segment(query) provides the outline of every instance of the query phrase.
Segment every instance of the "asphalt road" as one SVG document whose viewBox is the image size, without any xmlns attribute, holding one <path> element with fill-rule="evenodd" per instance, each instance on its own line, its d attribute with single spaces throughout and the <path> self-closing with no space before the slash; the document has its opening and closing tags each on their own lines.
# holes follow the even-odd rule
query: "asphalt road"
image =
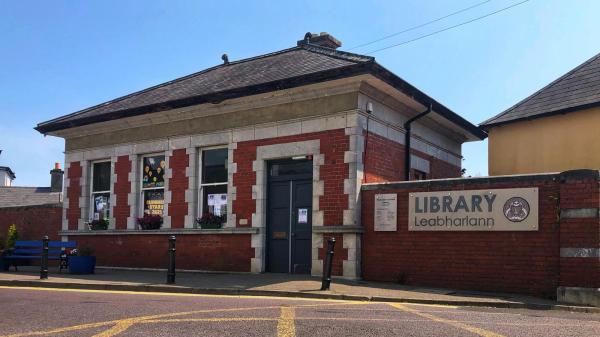
<svg viewBox="0 0 600 337">
<path fill-rule="evenodd" d="M 378 303 L 366 302 L 292 299 L 268 297 L 247 297 L 95 291 L 36 288 L 14 288 L 0 287 L 0 336 L 103 336 L 279 336 L 283 337 L 300 336 L 480 336 L 600 336 L 600 315 L 554 311 L 544 311 Z"/>
</svg>

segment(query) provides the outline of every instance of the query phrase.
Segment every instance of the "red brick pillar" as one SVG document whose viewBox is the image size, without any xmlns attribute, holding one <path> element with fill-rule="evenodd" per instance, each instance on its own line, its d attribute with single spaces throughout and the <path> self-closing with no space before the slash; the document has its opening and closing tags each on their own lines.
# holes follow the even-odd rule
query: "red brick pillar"
<svg viewBox="0 0 600 337">
<path fill-rule="evenodd" d="M 124 155 L 118 157 L 115 163 L 114 172 L 116 176 L 116 180 L 113 188 L 116 199 L 113 209 L 113 216 L 115 219 L 115 229 L 127 229 L 127 219 L 130 214 L 130 207 L 128 203 L 128 196 L 131 191 L 131 184 L 129 180 L 129 174 L 132 169 L 132 163 L 128 155 Z"/>
<path fill-rule="evenodd" d="M 78 221 L 81 217 L 81 209 L 79 205 L 79 201 L 81 194 L 81 180 L 83 172 L 81 163 L 78 161 L 76 162 L 71 162 L 68 168 L 67 176 L 69 184 L 66 190 L 66 196 L 68 199 L 68 207 L 66 211 L 66 217 L 68 224 L 68 230 L 78 230 Z"/>
<path fill-rule="evenodd" d="M 598 215 L 600 198 L 599 181 L 598 171 L 586 170 L 564 171 L 559 177 L 561 183 L 560 190 L 560 265 L 559 286 L 556 297 L 560 301 L 580 304 L 600 306 L 600 224 Z"/>
<path fill-rule="evenodd" d="M 185 216 L 188 215 L 188 205 L 185 199 L 185 192 L 188 187 L 188 178 L 186 174 L 186 169 L 189 165 L 189 157 L 185 149 L 173 150 L 171 157 L 169 159 L 169 164 L 172 174 L 171 178 L 169 180 L 169 189 L 171 192 L 171 201 L 168 205 L 168 213 L 171 218 L 171 228 L 184 228 Z"/>
</svg>

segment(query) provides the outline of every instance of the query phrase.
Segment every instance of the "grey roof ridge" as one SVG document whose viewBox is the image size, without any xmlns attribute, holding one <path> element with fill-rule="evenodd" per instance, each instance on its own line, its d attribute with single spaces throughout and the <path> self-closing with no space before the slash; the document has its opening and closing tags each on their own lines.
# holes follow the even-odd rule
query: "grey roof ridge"
<svg viewBox="0 0 600 337">
<path fill-rule="evenodd" d="M 221 67 L 242 63 L 259 59 L 296 50 L 301 47 L 294 47 L 273 52 L 252 57 L 230 62 L 227 64 L 221 64 L 211 67 L 165 82 L 119 97 L 75 112 L 52 119 L 39 123 L 36 128 L 63 120 L 89 111 L 110 104 L 141 94 L 145 93 L 158 88 L 168 85 L 200 75 Z"/>
<path fill-rule="evenodd" d="M 547 89 L 551 87 L 561 81 L 567 78 L 582 68 L 595 60 L 600 57 L 600 52 L 587 60 L 578 66 L 569 71 L 561 76 L 525 98 L 520 101 L 502 112 L 480 123 L 479 126 L 483 127 L 488 126 L 494 125 L 493 121 L 506 114 L 527 102 L 535 97 Z M 514 121 L 524 119 L 522 118 L 516 118 Z M 537 115 L 543 115 L 543 113 Z M 505 122 L 511 122 L 511 120 Z"/>
<path fill-rule="evenodd" d="M 308 43 L 308 44 L 305 43 L 298 46 L 308 51 L 314 52 L 335 58 L 344 60 L 352 62 L 360 62 L 355 59 L 363 59 L 362 63 L 363 62 L 373 62 L 375 59 L 375 57 L 343 51 L 331 48 L 316 45 Z"/>
</svg>

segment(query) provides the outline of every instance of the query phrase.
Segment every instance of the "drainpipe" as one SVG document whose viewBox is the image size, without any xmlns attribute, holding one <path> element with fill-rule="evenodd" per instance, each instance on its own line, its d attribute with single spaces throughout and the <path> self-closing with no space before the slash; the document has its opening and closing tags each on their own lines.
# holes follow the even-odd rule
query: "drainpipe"
<svg viewBox="0 0 600 337">
<path fill-rule="evenodd" d="M 410 180 L 411 156 L 411 123 L 423 117 L 432 111 L 432 104 L 430 103 L 426 111 L 424 111 L 411 118 L 404 123 L 405 135 L 405 182 Z"/>
<path fill-rule="evenodd" d="M 368 145 L 369 133 L 369 120 L 371 115 L 373 111 L 373 106 L 371 102 L 367 102 L 366 109 L 367 114 L 366 127 L 366 131 L 364 145 L 363 166 L 363 183 L 367 183 L 367 176 L 366 172 L 367 158 Z"/>
</svg>

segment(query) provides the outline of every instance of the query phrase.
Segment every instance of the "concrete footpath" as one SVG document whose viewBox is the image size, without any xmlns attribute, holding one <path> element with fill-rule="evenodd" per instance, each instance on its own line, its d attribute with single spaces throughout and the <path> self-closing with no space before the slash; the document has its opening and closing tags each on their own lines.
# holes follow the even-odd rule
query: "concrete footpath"
<svg viewBox="0 0 600 337">
<path fill-rule="evenodd" d="M 356 281 L 334 278 L 329 291 L 320 291 L 321 282 L 319 278 L 302 275 L 274 274 L 177 272 L 175 285 L 166 285 L 166 271 L 147 271 L 97 268 L 95 275 L 72 275 L 65 272 L 59 273 L 57 268 L 50 268 L 49 279 L 39 280 L 39 267 L 19 267 L 19 272 L 0 272 L 0 286 L 43 287 L 83 289 L 207 294 L 259 296 L 275 296 L 368 301 L 455 305 L 460 306 L 477 306 L 503 308 L 520 308 L 544 310 L 561 310 L 577 312 L 600 313 L 600 308 L 560 304 L 553 301 L 534 297 L 514 294 L 479 292 L 417 287 L 391 283 Z"/>
</svg>

